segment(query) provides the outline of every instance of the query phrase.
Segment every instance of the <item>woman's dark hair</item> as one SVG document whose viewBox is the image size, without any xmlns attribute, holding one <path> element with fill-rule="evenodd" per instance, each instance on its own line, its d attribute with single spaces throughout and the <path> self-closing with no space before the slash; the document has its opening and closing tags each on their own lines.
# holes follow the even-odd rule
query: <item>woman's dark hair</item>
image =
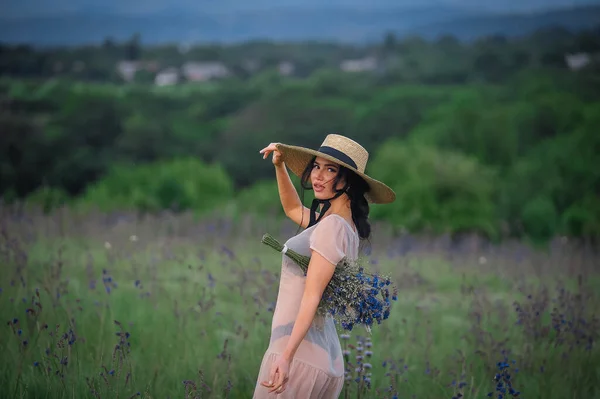
<svg viewBox="0 0 600 399">
<path fill-rule="evenodd" d="M 371 227 L 368 218 L 370 209 L 368 202 L 365 197 L 365 193 L 368 191 L 369 187 L 365 180 L 353 171 L 339 164 L 338 169 L 338 173 L 335 178 L 333 184 L 333 188 L 337 187 L 338 183 L 344 179 L 346 182 L 345 187 L 340 190 L 336 190 L 336 192 L 345 191 L 350 200 L 353 221 L 357 229 L 359 237 L 364 240 L 369 238 L 371 233 Z M 313 157 L 304 170 L 301 177 L 301 185 L 302 189 L 307 190 L 313 188 L 310 184 L 310 176 L 316 157 Z M 302 191 L 302 201 L 304 196 L 304 191 Z"/>
</svg>

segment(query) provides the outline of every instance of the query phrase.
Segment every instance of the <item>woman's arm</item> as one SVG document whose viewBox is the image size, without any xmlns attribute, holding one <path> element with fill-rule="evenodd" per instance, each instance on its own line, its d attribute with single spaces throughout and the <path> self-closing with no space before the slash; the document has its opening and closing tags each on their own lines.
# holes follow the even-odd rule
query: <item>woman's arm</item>
<svg viewBox="0 0 600 399">
<path fill-rule="evenodd" d="M 304 228 L 308 226 L 310 215 L 310 210 L 303 205 L 291 180 L 286 167 L 282 159 L 281 154 L 276 148 L 275 142 L 271 144 L 260 151 L 264 160 L 273 151 L 273 156 L 272 161 L 275 167 L 279 194 L 281 203 L 286 216 L 296 223 Z"/>
<path fill-rule="evenodd" d="M 278 189 L 282 206 L 287 217 L 288 217 L 297 224 L 303 226 L 301 227 L 306 228 L 309 222 L 309 209 L 303 205 L 295 188 L 291 180 L 286 167 L 283 162 L 280 164 L 275 166 Z"/>
<path fill-rule="evenodd" d="M 282 355 L 285 359 L 291 362 L 301 342 L 304 338 L 312 323 L 319 303 L 326 287 L 333 275 L 336 266 L 330 262 L 317 252 L 311 251 L 312 253 L 306 277 L 304 292 L 297 317 L 288 343 Z"/>
</svg>

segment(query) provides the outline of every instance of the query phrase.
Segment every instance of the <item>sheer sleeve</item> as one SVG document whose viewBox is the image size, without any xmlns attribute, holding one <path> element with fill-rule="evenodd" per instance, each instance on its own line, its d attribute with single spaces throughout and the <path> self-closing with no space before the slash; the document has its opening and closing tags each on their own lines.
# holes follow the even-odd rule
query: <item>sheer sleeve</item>
<svg viewBox="0 0 600 399">
<path fill-rule="evenodd" d="M 348 243 L 348 227 L 345 221 L 340 217 L 336 215 L 331 215 L 322 219 L 315 227 L 310 237 L 310 248 L 321 255 L 331 263 L 335 265 L 346 255 Z"/>
</svg>

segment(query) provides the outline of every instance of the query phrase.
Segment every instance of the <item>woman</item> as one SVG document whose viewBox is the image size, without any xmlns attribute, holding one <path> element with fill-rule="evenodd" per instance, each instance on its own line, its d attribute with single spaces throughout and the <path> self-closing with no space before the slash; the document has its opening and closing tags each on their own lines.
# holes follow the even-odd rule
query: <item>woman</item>
<svg viewBox="0 0 600 399">
<path fill-rule="evenodd" d="M 306 276 L 295 263 L 284 255 L 278 297 L 273 317 L 269 347 L 263 357 L 253 398 L 258 399 L 264 398 L 325 399 L 338 397 L 343 387 L 344 379 L 344 364 L 339 338 L 332 318 L 316 315 L 316 310 L 324 290 L 332 277 L 336 264 L 345 256 L 352 259 L 357 259 L 360 240 L 370 237 L 369 210 L 368 200 L 374 203 L 389 203 L 395 201 L 395 194 L 388 186 L 364 174 L 369 153 L 357 143 L 343 136 L 333 134 L 327 136 L 318 150 L 273 143 L 260 151 L 264 160 L 272 153 L 272 161 L 275 166 L 280 198 L 286 215 L 305 230 L 288 240 L 284 245 L 300 254 L 312 256 Z M 286 166 L 295 174 L 300 177 L 303 188 L 314 190 L 315 198 L 310 209 L 304 207 L 287 172 Z"/>
</svg>

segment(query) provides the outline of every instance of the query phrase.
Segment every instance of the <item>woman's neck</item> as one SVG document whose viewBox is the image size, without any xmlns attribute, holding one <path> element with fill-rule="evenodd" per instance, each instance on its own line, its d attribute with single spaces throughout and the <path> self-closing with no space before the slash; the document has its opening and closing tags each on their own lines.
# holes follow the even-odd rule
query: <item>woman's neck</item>
<svg viewBox="0 0 600 399">
<path fill-rule="evenodd" d="M 350 204 L 350 199 L 345 195 L 341 196 L 330 201 L 331 206 L 327 214 L 337 214 L 343 217 L 350 219 L 352 218 L 352 214 Z"/>
</svg>

